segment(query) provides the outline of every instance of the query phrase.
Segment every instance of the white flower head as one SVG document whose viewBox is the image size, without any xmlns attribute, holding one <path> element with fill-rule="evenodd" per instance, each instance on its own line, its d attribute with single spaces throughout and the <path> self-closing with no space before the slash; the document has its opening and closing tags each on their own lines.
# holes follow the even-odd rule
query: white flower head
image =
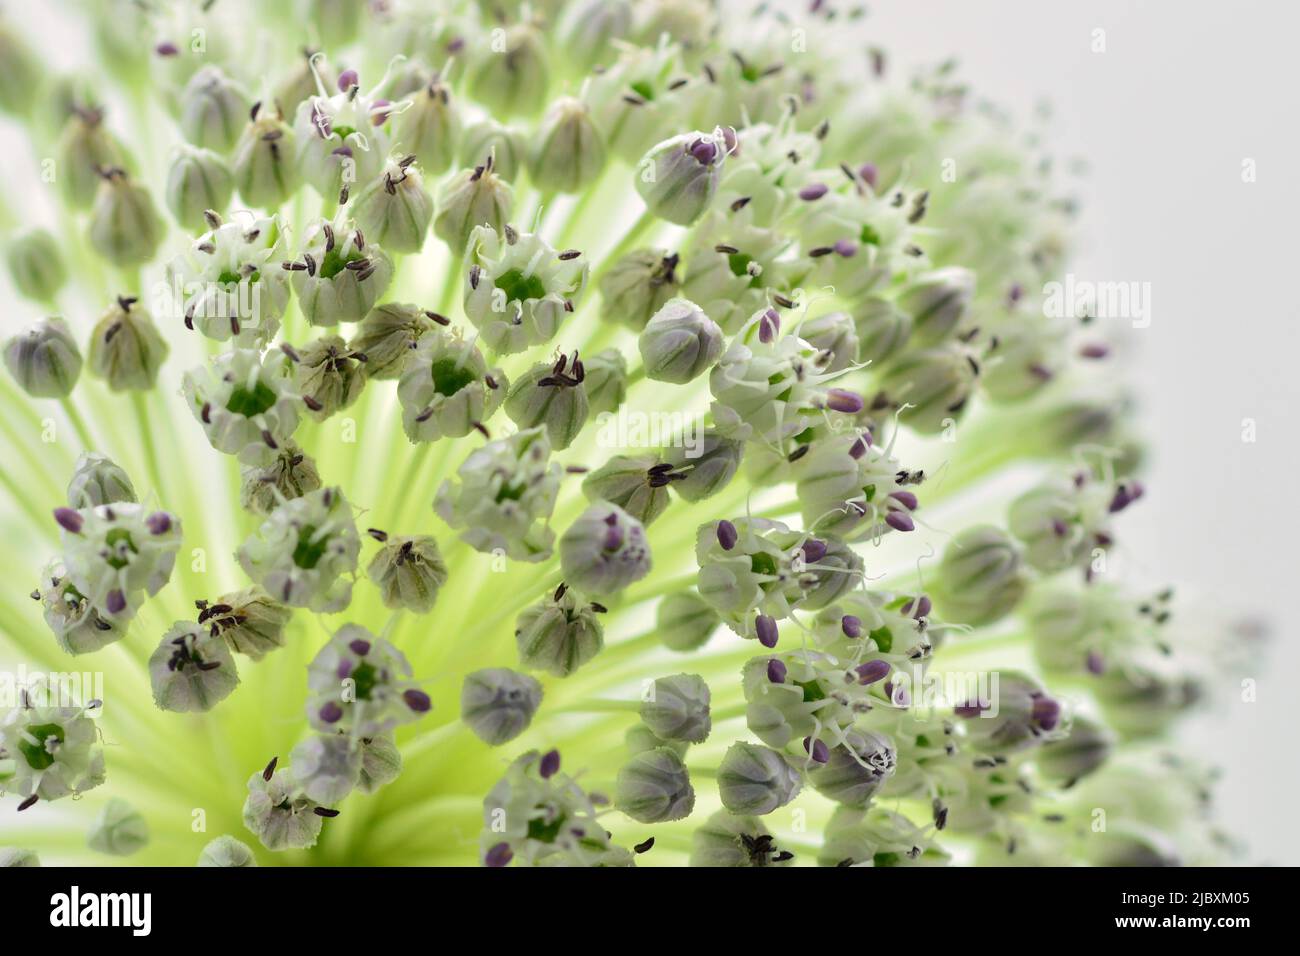
<svg viewBox="0 0 1300 956">
<path fill-rule="evenodd" d="M 289 440 L 298 424 L 301 398 L 293 392 L 292 380 L 287 373 L 285 356 L 278 352 L 269 352 L 264 356 L 253 350 L 237 349 L 215 358 L 209 365 L 190 370 L 183 377 L 182 390 L 194 416 L 200 423 L 213 449 L 236 456 L 243 464 L 265 466 L 273 462 L 281 445 Z"/>
<path fill-rule="evenodd" d="M 431 699 L 413 683 L 411 667 L 405 656 L 387 640 L 376 637 L 363 626 L 348 624 L 339 629 L 312 661 L 308 669 L 309 698 L 306 709 L 309 723 L 323 734 L 345 731 L 358 738 L 370 738 L 417 719 L 431 709 Z"/>
<path fill-rule="evenodd" d="M 23 699 L 0 723 L 0 767 L 12 760 L 9 776 L 0 773 L 0 792 L 14 793 L 23 798 L 20 810 L 41 799 L 52 800 L 84 792 L 100 785 L 105 779 L 104 755 L 96 720 L 86 706 L 30 706 L 33 700 L 24 693 Z"/>
<path fill-rule="evenodd" d="M 398 384 L 398 397 L 402 407 L 403 428 L 412 442 L 435 441 L 444 437 L 463 437 L 490 418 L 504 401 L 508 384 L 503 372 L 496 368 L 490 368 L 473 340 L 463 338 L 458 332 L 448 333 L 436 329 L 425 334 L 409 357 Z"/>
</svg>

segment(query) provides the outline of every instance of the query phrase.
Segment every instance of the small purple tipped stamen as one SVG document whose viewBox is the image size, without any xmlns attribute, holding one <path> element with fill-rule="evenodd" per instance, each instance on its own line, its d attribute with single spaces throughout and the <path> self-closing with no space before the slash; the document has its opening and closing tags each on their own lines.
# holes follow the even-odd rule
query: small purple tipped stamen
<svg viewBox="0 0 1300 956">
<path fill-rule="evenodd" d="M 798 194 L 800 199 L 807 201 L 814 201 L 819 199 L 826 195 L 829 190 L 826 184 L 816 183 L 803 187 Z"/>
<path fill-rule="evenodd" d="M 539 774 L 544 779 L 548 779 L 559 771 L 561 763 L 561 757 L 558 750 L 552 749 L 545 754 L 541 759 L 539 766 Z"/>
<path fill-rule="evenodd" d="M 769 682 L 777 684 L 783 684 L 786 679 L 788 671 L 787 666 L 781 661 L 776 659 L 772 659 L 768 662 L 766 671 Z"/>
<path fill-rule="evenodd" d="M 115 589 L 107 593 L 106 600 L 106 610 L 111 614 L 118 614 L 124 611 L 127 605 L 124 593 L 120 589 Z"/>
<path fill-rule="evenodd" d="M 906 513 L 899 511 L 891 511 L 885 518 L 886 524 L 898 531 L 903 532 L 910 532 L 914 530 L 915 525 L 911 517 Z"/>
<path fill-rule="evenodd" d="M 407 689 L 402 696 L 405 703 L 411 710 L 420 713 L 425 713 L 431 709 L 431 699 L 427 693 L 417 689 Z"/>
<path fill-rule="evenodd" d="M 738 540 L 738 531 L 732 522 L 724 519 L 718 522 L 716 531 L 717 539 L 720 545 L 724 550 L 729 551 L 734 548 Z"/>
<path fill-rule="evenodd" d="M 862 632 L 862 623 L 859 617 L 852 615 L 844 615 L 841 620 L 841 629 L 844 635 L 849 638 L 857 638 L 861 636 Z"/>
<path fill-rule="evenodd" d="M 805 751 L 809 753 L 814 762 L 825 764 L 829 761 L 830 754 L 829 749 L 823 741 L 814 739 L 810 737 L 804 737 L 803 744 Z"/>
<path fill-rule="evenodd" d="M 847 414 L 856 414 L 862 411 L 864 407 L 864 402 L 861 396 L 856 393 L 843 389 L 833 388 L 828 391 L 826 404 L 831 410 Z"/>
<path fill-rule="evenodd" d="M 891 666 L 886 660 L 876 659 L 857 666 L 854 670 L 858 677 L 858 682 L 863 685 L 869 685 L 885 679 L 890 674 Z"/>
<path fill-rule="evenodd" d="M 53 510 L 54 516 L 58 524 L 66 530 L 77 535 L 81 532 L 84 522 L 82 516 L 74 509 L 67 507 L 60 507 Z"/>
<path fill-rule="evenodd" d="M 761 645 L 770 649 L 776 646 L 779 634 L 776 620 L 768 615 L 756 615 L 755 628 L 757 637 Z"/>
</svg>

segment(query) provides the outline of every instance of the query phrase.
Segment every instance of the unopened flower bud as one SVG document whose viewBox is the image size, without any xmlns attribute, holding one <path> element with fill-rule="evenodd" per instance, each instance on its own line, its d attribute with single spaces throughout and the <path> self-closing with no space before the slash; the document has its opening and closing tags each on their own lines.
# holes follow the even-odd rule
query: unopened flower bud
<svg viewBox="0 0 1300 956">
<path fill-rule="evenodd" d="M 628 374 L 625 355 L 618 349 L 609 347 L 583 360 L 585 376 L 582 385 L 588 401 L 589 415 L 598 416 L 615 413 L 626 399 Z"/>
<path fill-rule="evenodd" d="M 57 155 L 60 182 L 64 196 L 74 208 L 81 209 L 89 207 L 97 196 L 101 182 L 101 170 L 122 167 L 126 162 L 125 152 L 103 123 L 103 111 L 97 108 L 77 108 L 70 114 L 60 138 Z"/>
<path fill-rule="evenodd" d="M 994 526 L 984 525 L 963 530 L 950 540 L 934 578 L 935 601 L 946 620 L 979 627 L 999 620 L 1013 609 L 1025 593 L 1028 583 L 1019 548 L 1006 532 Z"/>
<path fill-rule="evenodd" d="M 422 246 L 433 216 L 433 198 L 424 187 L 422 174 L 414 165 L 415 155 L 411 154 L 397 161 L 389 161 L 379 178 L 366 185 L 356 196 L 351 211 L 357 225 L 363 229 L 368 239 L 391 251 L 401 253 L 418 252 Z"/>
<path fill-rule="evenodd" d="M 336 334 L 319 338 L 297 352 L 297 359 L 294 363 L 294 385 L 307 402 L 307 413 L 319 422 L 339 411 L 348 407 L 359 397 L 366 381 L 364 371 L 365 361 Z"/>
<path fill-rule="evenodd" d="M 335 804 L 343 800 L 358 785 L 361 771 L 362 758 L 359 746 L 349 735 L 340 733 L 315 735 L 297 744 L 291 752 L 289 770 L 290 777 L 307 798 L 321 804 Z"/>
<path fill-rule="evenodd" d="M 959 417 L 970 399 L 979 376 L 979 366 L 965 349 L 954 343 L 905 355 L 889 365 L 880 382 L 880 388 L 894 406 L 911 405 L 903 414 L 903 423 L 922 434 L 937 434 Z"/>
<path fill-rule="evenodd" d="M 120 298 L 105 312 L 92 331 L 89 348 L 88 367 L 91 373 L 104 380 L 112 391 L 136 390 L 145 391 L 154 387 L 158 372 L 170 349 L 166 341 L 158 330 L 150 314 L 131 298 Z"/>
<path fill-rule="evenodd" d="M 798 793 L 801 787 L 801 777 L 793 765 L 779 752 L 770 748 L 744 742 L 737 742 L 729 747 L 719 767 L 717 777 L 720 797 L 724 807 L 733 814 L 754 815 L 765 815 L 789 803 Z"/>
<path fill-rule="evenodd" d="M 670 138 L 651 148 L 640 162 L 636 182 L 636 189 L 652 213 L 662 219 L 678 225 L 689 226 L 701 217 L 712 202 L 726 156 L 735 146 L 735 132 L 718 126 L 712 133 L 692 132 Z"/>
<path fill-rule="evenodd" d="M 447 582 L 448 570 L 434 538 L 428 535 L 412 536 L 390 536 L 373 558 L 367 570 L 368 577 L 380 590 L 384 605 L 390 609 L 406 609 L 418 613 L 425 613 L 432 609 L 442 586 Z"/>
<path fill-rule="evenodd" d="M 41 87 L 47 72 L 36 54 L 21 37 L 9 28 L 7 24 L 0 24 L 0 63 L 4 64 L 0 75 L 0 111 L 19 117 L 31 114 L 35 103 L 33 93 Z"/>
<path fill-rule="evenodd" d="M 505 126 L 489 117 L 469 126 L 466 130 L 461 144 L 460 159 L 462 164 L 472 170 L 476 167 L 485 166 L 491 157 L 491 172 L 502 181 L 512 182 L 524 163 L 525 146 L 523 134 L 516 128 Z M 500 218 L 502 224 L 509 219 L 509 208 Z M 439 209 L 443 206 L 440 200 Z"/>
<path fill-rule="evenodd" d="M 583 492 L 590 501 L 607 501 L 617 505 L 648 527 L 669 504 L 668 488 L 675 479 L 672 469 L 653 455 L 628 456 L 620 455 L 612 458 L 600 468 L 589 473 L 583 481 Z"/>
<path fill-rule="evenodd" d="M 880 789 L 895 772 L 897 755 L 893 742 L 881 733 L 852 731 L 845 735 L 844 742 L 830 749 L 827 760 L 814 763 L 809 770 L 808 781 L 819 793 L 836 802 L 847 806 L 864 807 L 868 805 Z"/>
<path fill-rule="evenodd" d="M 577 98 L 563 97 L 554 103 L 535 132 L 528 158 L 529 173 L 533 183 L 543 192 L 576 193 L 593 183 L 603 170 L 606 162 L 606 151 L 601 135 L 595 126 L 587 105 Z"/>
<path fill-rule="evenodd" d="M 103 169 L 91 213 L 89 225 L 89 241 L 94 250 L 111 264 L 125 268 L 141 265 L 153 258 L 163 238 L 165 228 L 147 188 L 131 180 L 122 168 Z"/>
<path fill-rule="evenodd" d="M 473 168 L 461 171 L 446 181 L 440 188 L 437 203 L 437 213 L 433 222 L 433 232 L 457 255 L 463 254 L 471 242 L 476 229 L 481 226 L 494 232 L 504 229 L 513 211 L 513 190 L 504 177 L 498 175 L 493 160 L 490 155 Z"/>
<path fill-rule="evenodd" d="M 599 502 L 588 507 L 562 535 L 559 544 L 562 571 L 565 580 L 581 590 L 600 595 L 612 594 L 645 577 L 651 569 L 651 556 L 643 525 L 616 505 Z"/>
<path fill-rule="evenodd" d="M 299 446 L 291 440 L 284 440 L 270 464 L 253 466 L 243 469 L 241 475 L 240 506 L 257 514 L 268 515 L 284 500 L 296 498 L 321 488 L 321 480 L 314 460 L 304 454 Z"/>
<path fill-rule="evenodd" d="M 805 321 L 799 325 L 798 335 L 821 352 L 829 354 L 830 358 L 825 367 L 826 372 L 831 373 L 842 371 L 857 362 L 860 346 L 853 317 L 848 312 L 829 312 Z"/>
<path fill-rule="evenodd" d="M 1066 736 L 1046 742 L 1035 754 L 1035 763 L 1041 773 L 1054 782 L 1068 788 L 1080 779 L 1094 772 L 1108 760 L 1114 750 L 1117 741 L 1115 735 L 1102 725 L 1086 717 L 1073 716 Z"/>
<path fill-rule="evenodd" d="M 148 844 L 150 835 L 148 826 L 144 818 L 134 807 L 124 800 L 114 797 L 105 804 L 96 819 L 88 836 L 87 843 L 91 849 L 104 854 L 122 857 L 132 855 Z"/>
<path fill-rule="evenodd" d="M 615 805 L 620 811 L 640 823 L 659 823 L 682 819 L 690 815 L 695 803 L 695 793 L 690 781 L 687 769 L 680 756 L 670 748 L 657 748 L 634 755 L 618 772 L 615 789 Z"/>
<path fill-rule="evenodd" d="M 679 384 L 690 382 L 708 370 L 721 356 L 724 345 L 722 330 L 695 304 L 685 299 L 675 298 L 666 303 L 649 321 L 638 340 L 638 347 L 649 379 Z"/>
<path fill-rule="evenodd" d="M 223 835 L 209 842 L 202 850 L 196 864 L 197 867 L 244 868 L 258 866 L 256 858 L 252 850 L 244 843 L 229 835 Z"/>
<path fill-rule="evenodd" d="M 315 228 L 315 234 L 307 243 L 298 259 L 286 264 L 303 315 L 311 325 L 331 327 L 340 323 L 359 322 L 367 315 L 387 289 L 393 277 L 394 269 L 391 258 L 379 245 L 370 243 L 361 230 L 356 229 L 340 234 L 329 223 L 321 222 Z"/>
<path fill-rule="evenodd" d="M 682 652 L 691 651 L 703 646 L 716 630 L 721 621 L 716 611 L 694 591 L 681 591 L 666 596 L 657 608 L 656 628 L 665 646 L 672 650 Z"/>
<path fill-rule="evenodd" d="M 207 210 L 224 211 L 230 203 L 234 187 L 231 171 L 225 160 L 215 152 L 186 144 L 179 148 L 169 169 L 165 192 L 166 205 L 178 224 L 188 231 L 199 232 L 206 228 L 206 215 Z"/>
<path fill-rule="evenodd" d="M 40 867 L 41 863 L 39 857 L 35 851 L 14 847 L 0 847 L 0 869 L 7 868 L 27 868 Z"/>
<path fill-rule="evenodd" d="M 624 745 L 630 755 L 634 755 L 661 748 L 665 748 L 684 758 L 691 745 L 685 741 L 664 740 L 656 735 L 642 723 L 638 722 L 627 730 L 624 736 Z"/>
<path fill-rule="evenodd" d="M 584 367 L 575 355 L 571 366 L 564 355 L 554 363 L 540 363 L 531 367 L 511 385 L 505 403 L 505 413 L 522 429 L 544 427 L 552 446 L 560 451 L 572 444 L 589 417 L 589 405 L 583 386 Z"/>
<path fill-rule="evenodd" d="M 970 270 L 958 267 L 947 267 L 923 275 L 909 284 L 899 295 L 896 305 L 911 317 L 911 341 L 921 346 L 935 345 L 949 337 L 957 327 L 964 315 L 974 294 L 976 276 Z"/>
<path fill-rule="evenodd" d="M 242 814 L 244 824 L 268 850 L 305 849 L 315 846 L 325 819 L 315 811 L 321 806 L 310 799 L 293 783 L 287 770 L 268 767 L 266 771 L 258 771 L 248 779 L 248 793 Z"/>
<path fill-rule="evenodd" d="M 423 336 L 409 358 L 398 385 L 397 394 L 402 407 L 403 430 L 412 442 L 435 441 L 443 437 L 462 437 L 491 417 L 504 401 L 509 383 L 499 369 L 489 367 L 473 340 L 435 330 Z"/>
<path fill-rule="evenodd" d="M 521 663 L 530 669 L 545 670 L 559 677 L 568 676 L 599 653 L 603 646 L 603 629 L 596 608 L 574 589 L 562 585 L 556 593 L 522 612 L 516 622 L 516 643 Z"/>
<path fill-rule="evenodd" d="M 377 306 L 364 318 L 354 333 L 349 345 L 352 350 L 367 356 L 362 369 L 368 379 L 392 379 L 400 377 L 412 352 L 424 334 L 434 329 L 436 323 L 429 312 L 408 304 L 389 303 Z"/>
<path fill-rule="evenodd" d="M 297 152 L 296 133 L 276 111 L 258 106 L 252 112 L 252 121 L 247 125 L 235 146 L 230 164 L 234 185 L 243 201 L 251 206 L 271 211 L 279 208 L 300 186 L 301 176 L 295 160 Z M 284 108 L 292 111 L 295 107 L 285 102 Z M 224 207 L 211 206 L 219 210 Z"/>
<path fill-rule="evenodd" d="M 133 485 L 125 470 L 103 455 L 93 452 L 83 452 L 78 458 L 67 489 L 67 498 L 70 506 L 77 510 L 119 502 L 135 502 L 137 498 Z"/>
<path fill-rule="evenodd" d="M 236 667 L 226 644 L 219 635 L 202 624 L 190 622 L 177 622 L 163 636 L 148 665 L 155 703 L 160 709 L 176 712 L 201 712 L 209 710 L 232 693 L 239 682 Z"/>
<path fill-rule="evenodd" d="M 225 154 L 233 147 L 247 119 L 251 105 L 244 91 L 218 67 L 209 65 L 201 68 L 191 77 L 181 95 L 179 121 L 182 133 L 191 144 Z"/>
<path fill-rule="evenodd" d="M 199 622 L 218 632 L 233 652 L 244 654 L 254 660 L 260 660 L 269 652 L 283 646 L 285 642 L 284 632 L 292 614 L 290 608 L 273 600 L 261 589 L 255 587 L 223 595 L 210 605 L 202 604 Z"/>
<path fill-rule="evenodd" d="M 51 303 L 65 283 L 67 275 L 62 256 L 52 235 L 44 229 L 34 229 L 15 236 L 9 244 L 6 254 L 8 270 L 15 287 L 20 294 L 34 302 Z"/>
<path fill-rule="evenodd" d="M 277 507 L 241 545 L 236 556 L 246 573 L 274 599 L 293 607 L 307 607 L 316 611 L 328 613 L 345 608 L 351 599 L 352 575 L 356 570 L 360 544 L 350 506 L 338 488 L 325 488 L 285 502 Z"/>
<path fill-rule="evenodd" d="M 400 774 L 402 767 L 402 758 L 390 731 L 361 739 L 361 770 L 357 785 L 363 793 L 372 793 L 396 779 Z"/>
<path fill-rule="evenodd" d="M 736 816 L 724 809 L 716 812 L 692 833 L 692 849 L 689 862 L 692 867 L 755 867 L 788 866 L 794 858 L 792 854 L 780 848 L 770 832 L 756 816 Z"/>
<path fill-rule="evenodd" d="M 618 322 L 640 333 L 655 314 L 676 296 L 680 283 L 677 273 L 679 262 L 678 256 L 655 249 L 639 249 L 626 254 L 606 270 L 599 280 L 599 289 L 603 300 L 602 315 L 606 320 Z"/>
<path fill-rule="evenodd" d="M 891 300 L 878 297 L 868 297 L 854 309 L 853 319 L 858 340 L 858 360 L 879 366 L 900 352 L 910 339 L 912 330 L 912 318 Z"/>
<path fill-rule="evenodd" d="M 9 372 L 20 387 L 29 395 L 36 398 L 60 398 L 69 395 L 79 376 L 82 365 L 81 354 L 64 320 L 60 317 L 52 317 L 34 323 L 8 340 L 4 347 L 4 361 Z"/>
<path fill-rule="evenodd" d="M 680 674 L 655 680 L 641 702 L 640 715 L 643 722 L 659 737 L 666 740 L 682 740 L 699 744 L 708 738 L 711 728 L 710 705 L 711 696 L 709 687 L 699 675 Z"/>
<path fill-rule="evenodd" d="M 505 28 L 499 45 L 495 35 L 489 48 L 481 50 L 475 61 L 469 64 L 466 75 L 470 95 L 493 116 L 533 116 L 544 106 L 549 85 L 549 69 L 545 45 L 538 27 L 528 22 L 519 22 Z"/>
<path fill-rule="evenodd" d="M 407 102 L 407 107 L 395 121 L 395 141 L 404 149 L 415 155 L 424 171 L 430 175 L 440 175 L 450 169 L 455 161 L 462 133 L 462 122 L 459 108 L 452 99 L 448 87 L 435 75 L 420 89 L 412 93 Z M 484 153 L 477 161 L 481 161 L 488 153 Z"/>
<path fill-rule="evenodd" d="M 543 690 L 541 684 L 530 676 L 505 668 L 491 668 L 473 672 L 466 677 L 461 692 L 461 718 L 480 739 L 491 746 L 498 746 L 516 738 L 527 729 L 542 700 Z"/>
</svg>

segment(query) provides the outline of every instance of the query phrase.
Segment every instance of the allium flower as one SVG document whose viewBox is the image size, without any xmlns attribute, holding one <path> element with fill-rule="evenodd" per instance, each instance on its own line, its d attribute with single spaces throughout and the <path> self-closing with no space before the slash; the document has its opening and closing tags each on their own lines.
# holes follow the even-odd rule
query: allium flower
<svg viewBox="0 0 1300 956">
<path fill-rule="evenodd" d="M 1116 548 L 1149 484 L 1139 408 L 1124 384 L 1116 324 L 1048 303 L 1076 245 L 1070 170 L 977 95 L 951 64 L 896 77 L 881 51 L 860 48 L 856 11 L 816 1 L 799 13 L 727 0 L 571 0 L 446 4 L 222 0 L 221 4 L 87 4 L 87 61 L 65 76 L 43 51 L 83 49 L 30 15 L 0 26 L 0 111 L 54 186 L 7 164 L 5 261 L 12 288 L 0 432 L 0 580 L 0 696 L 0 793 L 23 809 L 104 786 L 106 799 L 65 800 L 44 823 L 0 812 L 0 865 L 101 862 L 236 867 L 271 864 L 630 866 L 1140 865 L 1221 862 L 1233 852 L 1203 813 L 1209 770 L 1166 751 L 1180 722 L 1258 663 L 1254 635 L 1142 576 L 1151 559 Z M 5 682 L 21 667 L 49 681 Z"/>
<path fill-rule="evenodd" d="M 338 488 L 324 488 L 280 504 L 241 545 L 237 554 L 240 565 L 269 595 L 287 605 L 321 611 L 337 611 L 347 606 L 352 592 L 352 577 L 357 567 L 360 543 L 350 505 Z"/>
</svg>

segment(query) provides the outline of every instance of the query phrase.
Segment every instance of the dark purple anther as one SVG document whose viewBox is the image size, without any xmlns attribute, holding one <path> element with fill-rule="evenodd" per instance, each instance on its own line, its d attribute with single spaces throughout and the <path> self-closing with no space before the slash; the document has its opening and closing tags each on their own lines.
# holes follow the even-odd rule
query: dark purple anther
<svg viewBox="0 0 1300 956">
<path fill-rule="evenodd" d="M 803 745 L 806 752 L 810 754 L 813 761 L 819 763 L 823 764 L 828 762 L 830 754 L 827 746 L 822 740 L 815 740 L 811 737 L 805 737 L 803 741 Z"/>
<path fill-rule="evenodd" d="M 687 151 L 703 166 L 711 166 L 717 158 L 717 148 L 711 141 L 701 138 L 690 144 Z"/>
<path fill-rule="evenodd" d="M 859 168 L 858 173 L 859 177 L 869 185 L 873 190 L 876 188 L 878 179 L 878 169 L 876 165 L 872 163 L 865 163 Z"/>
<path fill-rule="evenodd" d="M 901 532 L 909 532 L 914 530 L 915 526 L 911 517 L 903 511 L 891 511 L 886 516 L 885 521 L 889 526 Z"/>
<path fill-rule="evenodd" d="M 769 344 L 776 338 L 780 330 L 780 316 L 775 310 L 768 308 L 761 317 L 759 323 L 759 338 L 762 343 Z"/>
<path fill-rule="evenodd" d="M 162 41 L 155 46 L 155 53 L 160 56 L 165 57 L 173 57 L 179 55 L 180 51 L 177 45 L 170 41 Z"/>
<path fill-rule="evenodd" d="M 1105 663 L 1099 652 L 1095 651 L 1089 651 L 1086 657 L 1086 667 L 1089 672 L 1094 675 L 1100 675 L 1104 673 L 1105 669 Z"/>
<path fill-rule="evenodd" d="M 959 717 L 966 719 L 972 719 L 980 717 L 986 708 L 979 701 L 971 703 L 965 703 L 954 706 L 954 714 Z"/>
<path fill-rule="evenodd" d="M 318 714 L 321 720 L 327 724 L 333 724 L 339 721 L 343 716 L 343 708 L 336 702 L 330 701 L 320 708 Z"/>
<path fill-rule="evenodd" d="M 1089 359 L 1101 359 L 1106 358 L 1109 354 L 1109 347 L 1103 344 L 1088 344 L 1081 348 L 1079 354 L 1083 357 Z"/>
<path fill-rule="evenodd" d="M 161 535 L 166 533 L 171 530 L 172 524 L 171 516 L 165 512 L 158 511 L 149 515 L 146 520 L 146 524 L 152 534 L 157 535 Z"/>
<path fill-rule="evenodd" d="M 357 71 L 352 69 L 348 69 L 341 72 L 338 78 L 337 83 L 338 89 L 342 92 L 347 92 L 353 87 L 359 85 L 359 77 Z"/>
<path fill-rule="evenodd" d="M 1038 363 L 1033 363 L 1028 368 L 1031 375 L 1043 382 L 1051 381 L 1054 377 L 1052 370 Z"/>
<path fill-rule="evenodd" d="M 729 551 L 734 548 L 738 540 L 738 533 L 733 523 L 725 519 L 718 522 L 716 531 L 717 539 L 720 545 L 724 550 Z"/>
<path fill-rule="evenodd" d="M 1044 731 L 1050 731 L 1056 728 L 1059 722 L 1061 705 L 1053 699 L 1042 695 L 1034 697 L 1032 709 L 1032 717 L 1035 723 Z"/>
<path fill-rule="evenodd" d="M 561 758 L 558 750 L 552 749 L 542 756 L 539 766 L 539 774 L 544 779 L 548 779 L 560 770 Z"/>
<path fill-rule="evenodd" d="M 853 257 L 858 252 L 858 247 L 856 243 L 850 240 L 844 239 L 836 241 L 833 246 L 834 251 L 840 256 L 846 258 Z"/>
<path fill-rule="evenodd" d="M 802 544 L 802 552 L 807 563 L 815 563 L 821 560 L 827 553 L 827 546 L 824 542 L 817 539 L 809 538 Z"/>
<path fill-rule="evenodd" d="M 825 184 L 815 183 L 804 187 L 798 193 L 800 199 L 807 201 L 814 201 L 823 197 L 829 190 Z"/>
<path fill-rule="evenodd" d="M 67 507 L 60 507 L 53 510 L 54 516 L 58 524 L 66 530 L 75 534 L 80 534 L 84 521 L 83 517 L 74 509 Z"/>
<path fill-rule="evenodd" d="M 1114 495 L 1109 505 L 1109 513 L 1117 513 L 1125 509 L 1133 500 L 1132 496 L 1124 485 L 1120 485 L 1116 490 Z"/>
<path fill-rule="evenodd" d="M 770 659 L 767 665 L 767 677 L 771 683 L 779 684 L 783 684 L 786 679 L 788 671 L 787 666 L 781 661 L 777 659 Z"/>
<path fill-rule="evenodd" d="M 350 642 L 348 646 L 351 651 L 358 656 L 364 657 L 369 653 L 371 646 L 368 641 L 362 639 L 358 639 Z"/>
<path fill-rule="evenodd" d="M 849 453 L 850 457 L 856 460 L 861 458 L 872 445 L 872 440 L 869 433 L 863 433 L 857 437 L 849 449 Z"/>
<path fill-rule="evenodd" d="M 1019 301 L 1023 295 L 1023 287 L 1018 283 L 1011 286 L 1008 292 L 1008 301 L 1013 304 Z"/>
<path fill-rule="evenodd" d="M 858 677 L 858 682 L 863 685 L 869 685 L 883 680 L 890 672 L 891 666 L 886 660 L 876 659 L 857 666 L 854 670 Z"/>
<path fill-rule="evenodd" d="M 403 699 L 407 706 L 413 711 L 417 713 L 425 713 L 431 709 L 431 699 L 427 693 L 417 689 L 406 689 L 402 695 Z"/>
<path fill-rule="evenodd" d="M 932 609 L 932 603 L 928 596 L 922 595 L 918 598 L 916 608 L 913 616 L 917 621 L 928 616 Z"/>
<path fill-rule="evenodd" d="M 860 637 L 862 633 L 862 624 L 860 619 L 853 615 L 844 615 L 841 620 L 841 629 L 845 636 L 852 639 Z"/>
<path fill-rule="evenodd" d="M 910 511 L 916 510 L 919 503 L 914 493 L 904 490 L 898 490 L 891 493 L 889 496 L 904 506 Z"/>
<path fill-rule="evenodd" d="M 623 546 L 624 538 L 624 534 L 622 528 L 615 524 L 607 526 L 604 532 L 603 541 L 603 549 L 607 551 L 616 551 Z"/>
<path fill-rule="evenodd" d="M 847 414 L 856 414 L 862 411 L 864 404 L 862 397 L 856 393 L 843 389 L 833 388 L 828 391 L 826 403 L 831 410 Z"/>
<path fill-rule="evenodd" d="M 774 648 L 778 640 L 778 628 L 775 619 L 768 615 L 761 614 L 756 616 L 755 627 L 757 638 L 762 646 L 769 648 Z"/>
<path fill-rule="evenodd" d="M 122 612 L 126 609 L 126 601 L 124 593 L 119 589 L 115 589 L 107 593 L 105 608 L 111 614 L 118 614 Z"/>
<path fill-rule="evenodd" d="M 389 116 L 389 109 L 391 102 L 385 99 L 377 99 L 373 104 L 370 113 L 372 125 L 377 126 L 381 126 L 386 122 Z"/>
<path fill-rule="evenodd" d="M 505 841 L 492 846 L 485 855 L 484 860 L 485 867 L 499 868 L 507 866 L 512 860 L 514 855 L 509 845 Z"/>
</svg>

